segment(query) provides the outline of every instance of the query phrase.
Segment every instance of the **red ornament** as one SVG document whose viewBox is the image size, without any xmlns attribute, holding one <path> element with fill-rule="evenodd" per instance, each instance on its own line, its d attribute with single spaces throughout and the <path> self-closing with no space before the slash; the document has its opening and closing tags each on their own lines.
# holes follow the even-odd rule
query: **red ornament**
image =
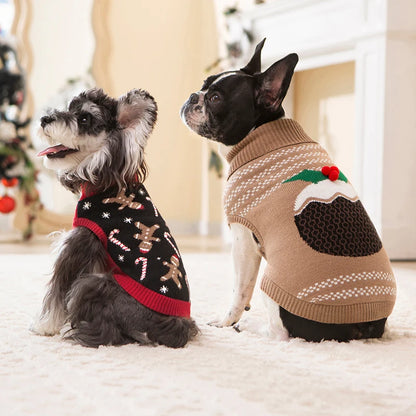
<svg viewBox="0 0 416 416">
<path fill-rule="evenodd" d="M 7 195 L 0 197 L 0 212 L 5 214 L 9 213 L 14 210 L 14 209 L 16 205 L 14 198 L 11 197 Z"/>
<path fill-rule="evenodd" d="M 2 178 L 1 181 L 3 185 L 3 186 L 8 187 L 13 187 L 17 185 L 19 181 L 18 178 L 12 178 L 10 179 Z"/>
</svg>

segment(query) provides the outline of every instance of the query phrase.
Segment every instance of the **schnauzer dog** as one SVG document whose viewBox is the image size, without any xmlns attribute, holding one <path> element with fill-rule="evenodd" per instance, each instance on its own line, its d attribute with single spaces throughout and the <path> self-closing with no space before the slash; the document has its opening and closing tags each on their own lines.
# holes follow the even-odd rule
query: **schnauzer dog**
<svg viewBox="0 0 416 416">
<path fill-rule="evenodd" d="M 157 104 L 146 91 L 135 89 L 116 100 L 108 96 L 100 89 L 91 89 L 74 98 L 69 105 L 68 111 L 51 111 L 41 119 L 40 135 L 51 145 L 37 155 L 44 157 L 45 166 L 56 171 L 62 186 L 81 196 L 76 209 L 73 229 L 62 237 L 58 250 L 58 255 L 39 320 L 32 329 L 38 334 L 53 335 L 62 332 L 64 338 L 73 340 L 85 346 L 118 345 L 134 342 L 143 344 L 154 343 L 176 348 L 182 347 L 198 333 L 198 329 L 190 314 L 189 290 L 186 275 L 178 248 L 158 210 L 154 205 L 142 183 L 146 176 L 144 149 L 157 118 Z"/>
</svg>

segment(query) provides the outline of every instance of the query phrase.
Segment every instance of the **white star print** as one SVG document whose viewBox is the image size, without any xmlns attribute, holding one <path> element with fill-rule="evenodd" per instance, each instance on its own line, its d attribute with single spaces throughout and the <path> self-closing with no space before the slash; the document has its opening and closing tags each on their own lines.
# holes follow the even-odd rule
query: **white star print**
<svg viewBox="0 0 416 416">
<path fill-rule="evenodd" d="M 126 217 L 124 220 L 125 223 L 130 223 L 128 224 L 132 223 L 132 218 L 130 217 Z"/>
<path fill-rule="evenodd" d="M 124 255 L 120 255 L 119 254 L 118 259 L 120 262 L 124 262 Z"/>
<path fill-rule="evenodd" d="M 108 212 L 103 212 L 102 214 L 102 218 L 107 219 L 111 218 L 110 217 L 110 213 Z"/>
<path fill-rule="evenodd" d="M 145 191 L 141 189 L 140 189 L 139 193 L 142 195 L 145 195 Z"/>
<path fill-rule="evenodd" d="M 91 208 L 92 205 L 91 202 L 85 202 L 83 205 L 83 210 L 89 210 L 87 209 Z"/>
<path fill-rule="evenodd" d="M 160 289 L 160 293 L 161 292 L 165 294 L 168 292 L 168 288 L 166 286 L 162 286 Z"/>
</svg>

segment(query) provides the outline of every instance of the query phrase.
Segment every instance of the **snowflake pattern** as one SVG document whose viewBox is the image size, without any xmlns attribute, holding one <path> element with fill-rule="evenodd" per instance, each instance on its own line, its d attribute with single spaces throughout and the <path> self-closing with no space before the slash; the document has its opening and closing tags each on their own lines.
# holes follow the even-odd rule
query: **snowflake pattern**
<svg viewBox="0 0 416 416">
<path fill-rule="evenodd" d="M 131 224 L 133 220 L 131 217 L 127 217 L 125 218 L 124 219 L 124 223 L 126 223 Z"/>
<path fill-rule="evenodd" d="M 164 294 L 165 294 L 167 293 L 169 289 L 164 285 L 160 288 L 160 292 Z"/>
<path fill-rule="evenodd" d="M 102 218 L 107 219 L 111 218 L 110 217 L 110 213 L 108 212 L 103 212 L 102 214 Z"/>
<path fill-rule="evenodd" d="M 118 259 L 120 262 L 124 262 L 124 255 L 118 255 Z"/>
<path fill-rule="evenodd" d="M 88 210 L 90 209 L 92 205 L 91 202 L 85 202 L 83 205 L 83 210 Z"/>
</svg>

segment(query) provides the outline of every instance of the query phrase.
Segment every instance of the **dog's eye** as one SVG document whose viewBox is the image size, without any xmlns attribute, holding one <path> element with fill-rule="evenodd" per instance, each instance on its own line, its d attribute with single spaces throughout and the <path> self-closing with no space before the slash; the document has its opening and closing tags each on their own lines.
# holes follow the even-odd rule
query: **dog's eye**
<svg viewBox="0 0 416 416">
<path fill-rule="evenodd" d="M 219 94 L 215 93 L 209 97 L 209 101 L 212 103 L 216 103 L 220 101 L 220 97 Z"/>
<path fill-rule="evenodd" d="M 81 114 L 78 119 L 79 123 L 83 125 L 89 124 L 90 122 L 91 117 L 90 114 L 86 113 L 85 114 Z"/>
</svg>

